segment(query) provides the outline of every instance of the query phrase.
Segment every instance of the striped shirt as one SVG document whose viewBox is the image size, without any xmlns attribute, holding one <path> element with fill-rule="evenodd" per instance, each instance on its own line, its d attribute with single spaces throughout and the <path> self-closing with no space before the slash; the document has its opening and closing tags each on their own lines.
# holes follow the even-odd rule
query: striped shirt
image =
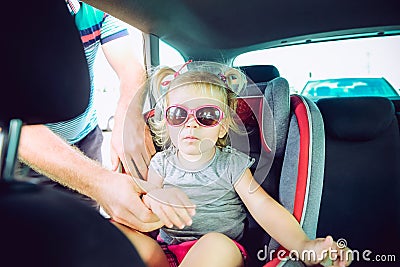
<svg viewBox="0 0 400 267">
<path fill-rule="evenodd" d="M 129 34 L 125 26 L 117 19 L 91 6 L 81 2 L 79 8 L 70 8 L 70 11 L 77 11 L 75 18 L 75 23 L 79 31 L 84 49 L 86 58 L 88 65 L 90 77 L 90 95 L 88 107 L 86 109 L 82 114 L 73 119 L 66 121 L 48 124 L 45 125 L 70 144 L 74 144 L 82 139 L 98 125 L 96 111 L 94 104 L 94 63 L 97 52 L 100 45 Z"/>
</svg>

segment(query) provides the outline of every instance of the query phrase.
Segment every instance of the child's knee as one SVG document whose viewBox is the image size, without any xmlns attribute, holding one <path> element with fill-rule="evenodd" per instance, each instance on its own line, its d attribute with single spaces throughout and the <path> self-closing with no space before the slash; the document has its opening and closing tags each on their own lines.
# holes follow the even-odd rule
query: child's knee
<svg viewBox="0 0 400 267">
<path fill-rule="evenodd" d="M 243 266 L 243 259 L 242 254 L 240 250 L 232 239 L 223 234 L 219 233 L 212 232 L 207 234 L 200 238 L 198 242 L 201 243 L 202 247 L 206 248 L 209 254 L 208 255 L 214 254 L 218 254 L 218 258 L 224 258 L 231 264 L 230 266 Z"/>
<path fill-rule="evenodd" d="M 234 245 L 234 242 L 230 238 L 225 235 L 221 233 L 215 232 L 211 232 L 206 234 L 199 239 L 204 240 L 209 240 L 219 242 L 232 242 Z"/>
<path fill-rule="evenodd" d="M 164 253 L 164 252 L 160 246 L 154 239 L 150 238 L 148 238 L 141 244 L 137 244 L 136 247 L 142 259 L 146 265 L 146 266 L 150 267 L 155 266 L 153 267 L 169 266 L 168 261 Z"/>
<path fill-rule="evenodd" d="M 202 238 L 201 236 L 200 240 L 205 243 L 210 244 L 210 246 L 223 250 L 226 250 L 227 252 L 232 251 L 240 252 L 239 248 L 236 245 L 232 239 L 223 234 L 215 232 L 205 234 Z"/>
</svg>

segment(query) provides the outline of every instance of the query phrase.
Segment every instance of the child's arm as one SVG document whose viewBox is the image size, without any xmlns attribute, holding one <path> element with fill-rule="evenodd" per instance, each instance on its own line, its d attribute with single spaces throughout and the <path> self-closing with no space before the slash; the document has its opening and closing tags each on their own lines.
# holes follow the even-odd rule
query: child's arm
<svg viewBox="0 0 400 267">
<path fill-rule="evenodd" d="M 316 264 L 321 262 L 329 249 L 337 249 L 336 244 L 331 237 L 321 238 L 314 240 L 310 240 L 306 235 L 293 215 L 265 192 L 262 187 L 257 184 L 248 168 L 234 186 L 236 191 L 248 209 L 253 217 L 263 229 L 267 232 L 284 247 L 290 251 L 297 251 L 301 257 L 304 250 L 314 251 L 317 256 L 315 259 L 302 259 L 307 264 Z M 334 262 L 340 266 L 350 265 L 351 259 L 345 261 L 342 253 L 338 250 L 339 258 Z"/>
<path fill-rule="evenodd" d="M 258 224 L 283 246 L 290 250 L 298 250 L 300 253 L 304 245 L 309 239 L 299 225 L 295 218 L 288 211 L 265 192 L 262 187 L 255 184 L 256 182 L 252 176 L 248 168 L 235 185 L 235 189 L 238 194 Z"/>
<path fill-rule="evenodd" d="M 143 197 L 143 201 L 147 207 L 153 211 L 166 226 L 171 228 L 174 225 L 180 228 L 184 228 L 187 225 L 191 225 L 192 221 L 191 217 L 195 215 L 195 206 L 183 191 L 177 188 L 162 188 L 163 177 L 160 176 L 150 165 L 148 175 L 148 182 L 154 187 L 149 189 Z"/>
</svg>

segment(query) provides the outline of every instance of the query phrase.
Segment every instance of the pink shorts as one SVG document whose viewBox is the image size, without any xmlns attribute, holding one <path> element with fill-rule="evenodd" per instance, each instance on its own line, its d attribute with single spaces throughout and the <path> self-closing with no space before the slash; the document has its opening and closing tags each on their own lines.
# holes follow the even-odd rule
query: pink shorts
<svg viewBox="0 0 400 267">
<path fill-rule="evenodd" d="M 176 267 L 180 264 L 187 253 L 191 248 L 198 240 L 195 240 L 189 241 L 174 245 L 168 245 L 162 240 L 158 237 L 157 240 L 164 252 L 167 257 L 170 267 Z M 240 244 L 234 240 L 233 241 L 239 249 L 242 255 L 244 263 L 246 263 L 247 255 L 247 253 L 244 247 Z"/>
</svg>

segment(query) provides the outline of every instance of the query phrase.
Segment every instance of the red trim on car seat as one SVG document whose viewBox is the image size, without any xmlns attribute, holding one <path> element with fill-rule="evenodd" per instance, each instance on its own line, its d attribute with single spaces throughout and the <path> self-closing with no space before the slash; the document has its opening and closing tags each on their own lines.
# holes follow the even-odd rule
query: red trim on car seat
<svg viewBox="0 0 400 267">
<path fill-rule="evenodd" d="M 238 98 L 236 112 L 242 123 L 247 126 L 253 125 L 257 125 L 259 129 L 260 139 L 261 144 L 263 148 L 266 152 L 272 152 L 267 142 L 263 133 L 263 106 L 264 100 L 263 96 L 254 96 L 252 97 L 242 97 Z"/>
<path fill-rule="evenodd" d="M 262 97 L 258 100 L 260 100 L 259 107 L 259 113 L 258 117 L 259 121 L 259 127 L 261 143 L 265 151 L 270 152 L 271 152 L 271 150 L 266 141 L 265 138 L 263 131 L 263 112 L 264 98 Z"/>
<path fill-rule="evenodd" d="M 300 137 L 300 144 L 298 166 L 298 173 L 296 189 L 293 214 L 296 219 L 300 222 L 303 211 L 304 205 L 304 201 L 306 196 L 308 175 L 309 158 L 310 136 L 309 121 L 308 116 L 307 109 L 303 101 L 299 96 L 293 95 L 291 98 L 291 103 L 298 122 Z"/>
<path fill-rule="evenodd" d="M 310 143 L 310 134 L 309 121 L 307 109 L 301 97 L 297 95 L 293 95 L 290 97 L 291 103 L 291 109 L 294 113 L 297 119 L 299 130 L 300 138 L 300 142 L 298 164 L 298 172 L 295 196 L 294 203 L 294 207 L 293 214 L 297 221 L 300 222 L 303 213 L 304 205 L 307 189 L 308 171 L 308 167 L 310 159 L 309 151 Z M 274 259 L 263 266 L 265 267 L 275 267 L 282 261 L 274 255 Z M 281 258 L 285 256 L 288 256 L 289 252 L 281 246 L 276 251 L 287 251 L 284 255 L 280 254 Z"/>
<path fill-rule="evenodd" d="M 273 259 L 263 266 L 264 267 L 274 267 L 278 265 L 281 261 L 279 258 L 275 258 Z"/>
</svg>

